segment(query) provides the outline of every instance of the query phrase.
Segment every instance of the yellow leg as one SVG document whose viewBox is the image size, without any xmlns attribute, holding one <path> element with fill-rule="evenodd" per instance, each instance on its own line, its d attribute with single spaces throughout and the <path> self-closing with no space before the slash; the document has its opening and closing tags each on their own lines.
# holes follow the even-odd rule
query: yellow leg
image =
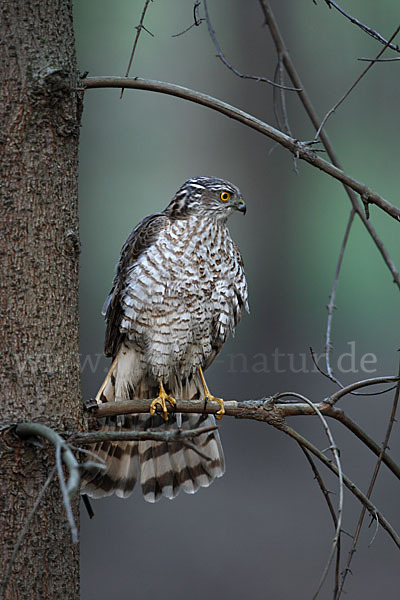
<svg viewBox="0 0 400 600">
<path fill-rule="evenodd" d="M 223 399 L 216 397 L 211 394 L 209 390 L 202 371 L 201 367 L 199 365 L 198 370 L 199 374 L 204 390 L 205 395 L 204 400 L 206 403 L 209 399 L 211 401 L 215 401 L 220 405 L 220 410 L 216 414 L 216 418 L 220 420 L 225 413 L 224 403 Z"/>
<path fill-rule="evenodd" d="M 161 406 L 164 420 L 167 421 L 168 419 L 168 413 L 166 403 L 167 400 L 172 406 L 176 406 L 176 400 L 171 396 L 166 393 L 161 378 L 159 381 L 159 396 L 153 400 L 150 406 L 150 414 L 153 415 L 155 414 L 157 405 Z"/>
</svg>

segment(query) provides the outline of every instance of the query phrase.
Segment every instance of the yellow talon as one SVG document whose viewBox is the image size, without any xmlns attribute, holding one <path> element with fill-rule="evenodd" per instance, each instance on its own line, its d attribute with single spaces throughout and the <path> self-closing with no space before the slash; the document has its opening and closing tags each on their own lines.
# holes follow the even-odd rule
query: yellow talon
<svg viewBox="0 0 400 600">
<path fill-rule="evenodd" d="M 220 409 L 215 416 L 220 421 L 225 413 L 224 403 L 223 399 L 216 397 L 211 394 L 209 390 L 202 371 L 201 367 L 199 365 L 198 369 L 200 377 L 204 390 L 205 394 L 204 398 L 204 402 L 210 401 L 214 401 L 218 403 L 220 407 Z"/>
<path fill-rule="evenodd" d="M 221 420 L 223 416 L 225 413 L 224 403 L 223 399 L 216 397 L 209 393 L 205 395 L 204 401 L 206 402 L 210 400 L 210 401 L 214 401 L 218 403 L 220 405 L 220 409 L 215 415 L 218 420 Z"/>
<path fill-rule="evenodd" d="M 157 405 L 162 408 L 162 415 L 165 421 L 169 420 L 168 419 L 168 412 L 166 404 L 167 400 L 172 406 L 176 406 L 176 401 L 173 397 L 168 395 L 165 391 L 162 381 L 160 379 L 159 384 L 159 396 L 152 401 L 150 407 L 150 415 L 154 415 L 156 411 Z"/>
</svg>

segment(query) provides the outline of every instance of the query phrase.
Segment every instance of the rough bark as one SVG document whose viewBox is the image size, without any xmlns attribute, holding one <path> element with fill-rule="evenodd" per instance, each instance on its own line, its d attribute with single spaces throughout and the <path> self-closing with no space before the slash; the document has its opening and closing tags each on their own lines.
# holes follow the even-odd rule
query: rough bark
<svg viewBox="0 0 400 600">
<path fill-rule="evenodd" d="M 1 282 L 0 311 L 0 391 L 1 413 L 0 448 L 1 498 L 0 504 L 1 532 L 0 572 L 3 579 L 19 533 L 54 463 L 54 449 L 45 444 L 43 449 L 18 440 L 6 428 L 11 423 L 27 421 L 43 422 L 59 431 L 82 428 L 79 383 L 78 326 L 78 268 L 79 246 L 77 210 L 77 157 L 81 103 L 76 91 L 77 79 L 72 21 L 72 8 L 70 0 L 4 0 L 0 5 L 0 153 L 1 205 L 0 248 Z M 3 597 L 8 599 L 59 598 L 65 600 L 78 597 L 78 547 L 72 545 L 57 481 L 53 481 L 35 516 L 11 570 L 11 577 Z M 74 510 L 76 514 L 78 499 L 74 499 Z"/>
</svg>

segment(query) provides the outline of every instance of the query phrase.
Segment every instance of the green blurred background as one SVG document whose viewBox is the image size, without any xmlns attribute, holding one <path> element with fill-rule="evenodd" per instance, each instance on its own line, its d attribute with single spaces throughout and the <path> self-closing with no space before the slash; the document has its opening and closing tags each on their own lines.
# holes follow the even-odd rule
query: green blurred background
<svg viewBox="0 0 400 600">
<path fill-rule="evenodd" d="M 80 159 L 81 276 L 81 343 L 84 397 L 94 397 L 108 364 L 101 356 L 105 326 L 100 311 L 111 284 L 120 249 L 135 224 L 149 213 L 162 210 L 185 179 L 198 175 L 217 175 L 238 184 L 248 204 L 247 217 L 233 216 L 229 227 L 244 256 L 249 287 L 251 314 L 246 316 L 207 375 L 212 392 L 227 399 L 258 398 L 291 389 L 318 400 L 331 393 L 336 387 L 314 371 L 308 348 L 323 353 L 328 300 L 337 258 L 351 205 L 340 184 L 307 164 L 299 163 L 296 175 L 291 155 L 265 137 L 211 110 L 165 95 L 127 89 L 121 102 L 118 90 L 89 90 L 85 96 Z M 96 502 L 94 522 L 82 515 L 82 600 L 148 598 L 161 593 L 165 599 L 202 598 L 311 598 L 329 552 L 333 529 L 327 508 L 301 452 L 290 440 L 266 425 L 224 418 L 221 428 L 228 473 L 208 490 L 147 506 L 137 492 L 128 500 L 109 499 Z M 347 248 L 337 294 L 333 336 L 333 362 L 354 348 L 355 366 L 344 356 L 341 365 L 352 372 L 335 372 L 346 383 L 371 376 L 397 373 L 399 338 L 399 292 L 363 225 L 356 219 Z M 176 83 L 215 96 L 275 126 L 271 86 L 241 79 L 229 72 L 216 57 L 205 23 L 178 37 L 171 37 L 193 23 L 193 2 L 181 0 L 153 1 L 144 21 L 154 37 L 142 31 L 130 75 Z M 376 65 L 329 121 L 326 128 L 346 171 L 397 205 L 399 166 L 398 148 L 400 79 L 398 62 Z M 323 116 L 366 66 L 356 58 L 375 56 L 382 47 L 320 0 L 317 6 L 310 0 L 275 1 L 271 3 L 296 66 L 319 114 Z M 75 22 L 79 68 L 91 76 L 124 75 L 144 1 L 88 2 L 75 1 Z M 275 51 L 257 1 L 209 0 L 210 17 L 226 57 L 241 71 L 272 78 L 276 63 Z M 398 598 L 399 572 L 396 548 L 382 529 L 369 549 L 372 530 L 364 530 L 346 587 L 350 598 Z M 374 397 L 348 397 L 341 404 L 379 442 L 383 439 L 391 402 L 391 394 Z M 344 8 L 388 38 L 399 23 L 400 12 L 397 0 L 379 2 L 343 1 Z M 374 464 L 373 457 L 345 432 L 332 424 L 346 473 L 365 490 Z M 373 499 L 395 527 L 399 527 L 399 489 L 393 477 L 383 470 Z M 372 205 L 371 218 L 397 266 L 400 262 L 397 223 Z M 297 139 L 312 140 L 314 132 L 295 94 L 286 93 L 291 130 Z M 328 446 L 317 420 L 296 418 L 290 423 L 322 448 Z M 346 494 L 344 530 L 353 532 L 360 507 Z M 376 359 L 370 374 L 359 368 L 364 354 L 373 353 Z M 394 457 L 400 453 L 397 425 L 390 445 Z M 322 597 L 329 597 L 333 582 L 329 580 Z M 337 483 L 327 475 L 328 487 L 336 491 Z"/>
</svg>

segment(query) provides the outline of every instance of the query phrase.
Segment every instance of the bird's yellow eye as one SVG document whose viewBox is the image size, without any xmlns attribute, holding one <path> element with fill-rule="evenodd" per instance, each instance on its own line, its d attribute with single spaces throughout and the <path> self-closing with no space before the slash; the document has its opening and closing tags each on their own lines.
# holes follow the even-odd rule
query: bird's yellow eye
<svg viewBox="0 0 400 600">
<path fill-rule="evenodd" d="M 230 199 L 231 195 L 231 193 L 224 191 L 219 194 L 219 197 L 221 201 L 226 202 Z"/>
</svg>

